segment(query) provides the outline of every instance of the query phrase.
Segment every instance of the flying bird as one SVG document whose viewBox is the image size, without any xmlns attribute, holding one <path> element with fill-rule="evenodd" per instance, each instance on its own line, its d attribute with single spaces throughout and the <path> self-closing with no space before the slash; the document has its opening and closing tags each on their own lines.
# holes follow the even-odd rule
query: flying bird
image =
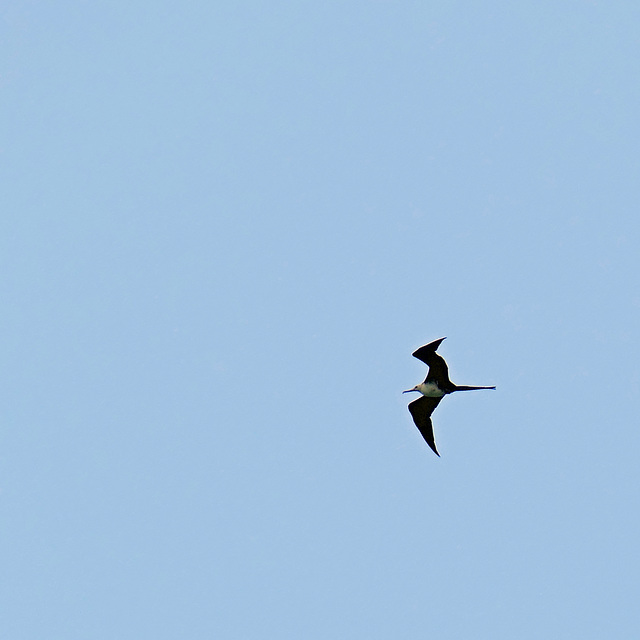
<svg viewBox="0 0 640 640">
<path fill-rule="evenodd" d="M 410 403 L 408 408 L 418 429 L 427 443 L 436 454 L 440 456 L 436 447 L 431 416 L 436 407 L 444 396 L 453 392 L 484 389 L 496 389 L 496 386 L 458 386 L 450 381 L 446 361 L 435 352 L 445 338 L 441 338 L 417 349 L 412 355 L 428 365 L 429 369 L 426 379 L 421 383 L 403 393 L 416 391 L 422 394 L 420 398 Z"/>
</svg>

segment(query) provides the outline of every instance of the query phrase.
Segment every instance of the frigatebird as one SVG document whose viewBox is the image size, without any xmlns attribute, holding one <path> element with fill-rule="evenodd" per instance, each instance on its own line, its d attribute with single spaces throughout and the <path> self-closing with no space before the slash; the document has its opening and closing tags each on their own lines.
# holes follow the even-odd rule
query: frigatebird
<svg viewBox="0 0 640 640">
<path fill-rule="evenodd" d="M 448 394 L 458 391 L 462 391 L 486 389 L 496 389 L 496 386 L 462 386 L 456 385 L 450 381 L 446 361 L 435 352 L 445 338 L 441 338 L 417 349 L 412 355 L 428 365 L 429 369 L 426 379 L 421 383 L 403 393 L 416 391 L 421 393 L 422 397 L 410 403 L 408 408 L 418 429 L 429 446 L 439 457 L 440 455 L 436 448 L 431 415 L 443 397 Z"/>
</svg>

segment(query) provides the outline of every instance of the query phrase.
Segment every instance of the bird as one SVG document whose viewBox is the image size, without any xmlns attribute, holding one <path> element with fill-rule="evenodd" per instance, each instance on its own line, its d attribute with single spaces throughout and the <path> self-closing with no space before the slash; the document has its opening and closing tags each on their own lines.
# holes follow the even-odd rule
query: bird
<svg viewBox="0 0 640 640">
<path fill-rule="evenodd" d="M 410 403 L 408 408 L 419 431 L 429 446 L 439 458 L 440 455 L 436 447 L 431 415 L 444 396 L 457 391 L 462 391 L 486 389 L 496 389 L 496 386 L 462 386 L 456 385 L 450 381 L 446 361 L 435 352 L 445 338 L 441 338 L 421 347 L 412 353 L 412 355 L 429 366 L 429 371 L 424 381 L 413 388 L 402 393 L 418 392 L 422 394 L 420 398 Z"/>
</svg>

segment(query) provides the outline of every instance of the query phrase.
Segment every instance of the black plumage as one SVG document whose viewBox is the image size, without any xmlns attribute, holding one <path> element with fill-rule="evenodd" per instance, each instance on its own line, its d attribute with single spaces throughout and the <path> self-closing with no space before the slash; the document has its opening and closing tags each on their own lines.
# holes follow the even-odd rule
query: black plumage
<svg viewBox="0 0 640 640">
<path fill-rule="evenodd" d="M 408 407 L 414 422 L 425 440 L 432 450 L 439 456 L 436 446 L 431 415 L 443 397 L 448 394 L 458 391 L 463 391 L 485 389 L 495 389 L 495 386 L 459 386 L 451 382 L 446 361 L 435 352 L 445 338 L 441 338 L 414 351 L 412 355 L 426 364 L 429 370 L 424 382 L 402 393 L 416 391 L 421 393 L 422 397 L 410 403 Z"/>
</svg>

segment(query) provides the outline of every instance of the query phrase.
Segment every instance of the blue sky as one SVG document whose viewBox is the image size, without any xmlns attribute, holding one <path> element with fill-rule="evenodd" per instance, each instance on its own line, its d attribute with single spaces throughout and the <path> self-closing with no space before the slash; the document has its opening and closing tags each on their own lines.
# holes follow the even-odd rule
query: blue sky
<svg viewBox="0 0 640 640">
<path fill-rule="evenodd" d="M 0 432 L 0 530 L 3 568 L 0 639 L 221 638 L 506 639 L 636 637 L 640 632 L 638 611 L 640 318 L 639 272 L 640 6 L 631 2 L 284 2 L 26 2 L 7 2 L 2 9 L 0 258 L 2 262 L 2 428 Z M 402 391 L 423 380 L 426 368 L 410 355 L 416 347 L 441 337 L 453 382 L 497 386 L 497 391 L 446 397 L 433 415 L 440 460 L 429 450 L 412 423 Z"/>
</svg>

